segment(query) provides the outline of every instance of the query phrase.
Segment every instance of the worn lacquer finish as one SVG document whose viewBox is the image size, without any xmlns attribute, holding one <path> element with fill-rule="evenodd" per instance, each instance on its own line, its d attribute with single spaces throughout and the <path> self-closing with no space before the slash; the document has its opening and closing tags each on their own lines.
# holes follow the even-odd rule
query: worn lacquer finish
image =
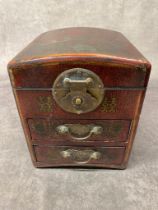
<svg viewBox="0 0 158 210">
<path fill-rule="evenodd" d="M 131 150 L 138 123 L 141 110 L 150 73 L 151 65 L 135 47 L 120 33 L 108 30 L 93 28 L 80 27 L 76 28 L 68 28 L 56 30 L 44 33 L 38 37 L 13 59 L 8 65 L 9 74 L 20 117 L 33 163 L 37 167 L 86 167 L 115 168 L 121 169 L 126 168 Z M 88 107 L 85 113 L 72 111 L 74 107 L 64 109 L 65 104 L 60 104 L 62 100 L 58 100 L 58 95 L 62 90 L 67 104 L 72 100 L 79 106 L 83 100 Z M 72 77 L 64 72 L 74 71 L 71 69 L 84 69 L 88 76 L 80 77 L 75 74 Z M 90 80 L 93 80 L 93 87 L 100 87 L 101 95 L 98 102 L 93 97 L 99 96 L 95 94 L 97 90 L 87 87 Z M 67 91 L 58 89 L 59 86 L 65 88 L 64 81 L 68 81 Z M 58 87 L 58 79 L 62 75 L 64 75 Z M 100 83 L 97 83 L 93 76 L 94 74 Z M 89 106 L 94 101 L 94 107 Z"/>
</svg>

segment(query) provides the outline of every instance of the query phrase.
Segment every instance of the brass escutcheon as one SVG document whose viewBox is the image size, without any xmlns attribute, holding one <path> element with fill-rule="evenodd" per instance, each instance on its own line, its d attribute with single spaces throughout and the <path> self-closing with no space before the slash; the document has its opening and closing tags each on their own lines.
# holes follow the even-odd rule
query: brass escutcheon
<svg viewBox="0 0 158 210">
<path fill-rule="evenodd" d="M 81 68 L 72 68 L 74 69 L 67 70 L 61 73 L 56 79 L 53 86 L 52 93 L 55 100 L 60 107 L 65 111 L 73 113 L 80 114 L 92 111 L 96 109 L 99 106 L 103 99 L 104 95 L 104 86 L 100 78 L 93 72 L 89 70 Z"/>
</svg>

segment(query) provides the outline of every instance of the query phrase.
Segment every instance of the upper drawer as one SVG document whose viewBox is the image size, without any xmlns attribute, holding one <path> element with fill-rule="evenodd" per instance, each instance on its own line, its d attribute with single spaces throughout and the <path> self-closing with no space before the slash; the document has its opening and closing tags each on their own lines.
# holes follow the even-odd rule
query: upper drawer
<svg viewBox="0 0 158 210">
<path fill-rule="evenodd" d="M 130 127 L 130 121 L 128 120 L 94 120 L 96 121 L 90 120 L 80 120 L 82 121 L 74 120 L 55 120 L 47 118 L 34 118 L 32 119 L 28 119 L 28 123 L 32 139 L 32 140 L 36 140 L 41 141 L 44 143 L 44 141 L 58 141 L 62 140 L 80 142 L 87 141 L 91 141 L 98 140 L 96 141 L 117 142 L 121 142 L 127 141 L 129 131 Z"/>
</svg>

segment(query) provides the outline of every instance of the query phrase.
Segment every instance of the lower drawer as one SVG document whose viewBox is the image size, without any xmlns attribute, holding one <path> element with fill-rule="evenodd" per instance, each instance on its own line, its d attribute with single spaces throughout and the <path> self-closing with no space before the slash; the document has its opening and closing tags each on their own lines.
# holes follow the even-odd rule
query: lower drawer
<svg viewBox="0 0 158 210">
<path fill-rule="evenodd" d="M 36 157 L 36 161 L 43 164 L 43 166 L 64 166 L 64 165 L 68 166 L 68 165 L 72 166 L 83 165 L 89 165 L 109 167 L 114 165 L 118 165 L 122 163 L 125 151 L 125 147 L 80 147 L 60 146 L 37 146 L 37 144 L 34 148 L 35 153 Z"/>
</svg>

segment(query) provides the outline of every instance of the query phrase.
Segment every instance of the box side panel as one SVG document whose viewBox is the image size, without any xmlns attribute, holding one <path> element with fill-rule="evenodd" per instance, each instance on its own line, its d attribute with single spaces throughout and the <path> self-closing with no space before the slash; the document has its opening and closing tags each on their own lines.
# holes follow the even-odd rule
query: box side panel
<svg viewBox="0 0 158 210">
<path fill-rule="evenodd" d="M 16 104 L 18 111 L 22 126 L 25 136 L 29 152 L 30 152 L 31 159 L 34 166 L 36 166 L 36 160 L 35 153 L 33 149 L 32 145 L 30 141 L 30 133 L 27 125 L 25 121 L 25 119 L 21 110 L 21 105 L 19 101 L 19 99 L 17 95 L 17 91 L 13 88 L 13 92 Z M 9 71 L 9 75 L 12 86 L 13 84 L 13 79 L 12 72 Z"/>
</svg>

